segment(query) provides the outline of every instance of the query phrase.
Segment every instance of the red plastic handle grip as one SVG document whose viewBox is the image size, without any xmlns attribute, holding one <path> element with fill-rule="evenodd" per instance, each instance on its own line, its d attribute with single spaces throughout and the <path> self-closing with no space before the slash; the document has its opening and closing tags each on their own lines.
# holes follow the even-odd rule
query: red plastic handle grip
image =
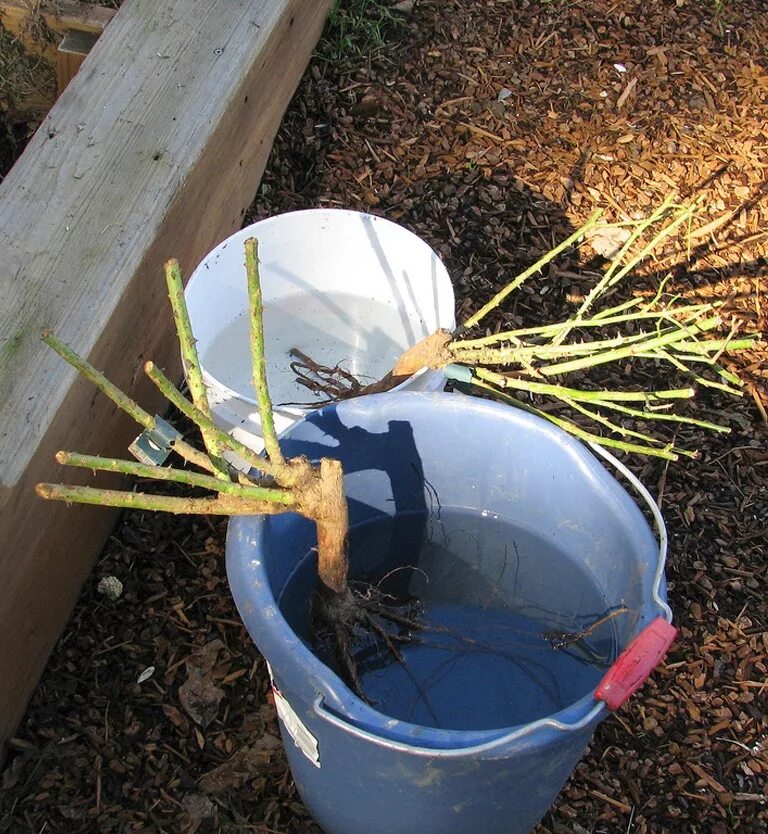
<svg viewBox="0 0 768 834">
<path fill-rule="evenodd" d="M 667 652 L 677 633 L 677 629 L 660 616 L 645 627 L 642 631 L 619 656 L 602 679 L 595 692 L 596 699 L 604 701 L 610 710 L 615 710 L 622 706 L 643 684 Z"/>
</svg>

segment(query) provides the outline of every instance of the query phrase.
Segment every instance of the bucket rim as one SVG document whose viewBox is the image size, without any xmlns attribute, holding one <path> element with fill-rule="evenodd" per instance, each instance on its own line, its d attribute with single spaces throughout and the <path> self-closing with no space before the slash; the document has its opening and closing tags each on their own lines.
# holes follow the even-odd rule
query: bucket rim
<svg viewBox="0 0 768 834">
<path fill-rule="evenodd" d="M 338 219 L 360 219 L 364 222 L 373 222 L 394 229 L 422 245 L 433 257 L 439 271 L 435 276 L 446 299 L 446 309 L 455 310 L 455 293 L 449 273 L 439 254 L 421 237 L 404 226 L 380 215 L 343 208 L 314 207 L 278 213 L 252 223 L 228 236 L 209 251 L 194 269 L 186 285 L 185 294 L 190 292 L 203 282 L 211 260 L 230 245 L 243 244 L 250 236 L 257 236 L 257 231 L 294 218 L 312 215 L 319 217 L 328 216 Z M 258 403 L 255 397 L 235 390 L 208 371 L 201 361 L 201 370 L 204 384 L 219 391 L 226 398 L 256 407 Z M 306 406 L 298 405 L 275 406 L 274 411 L 297 420 L 318 409 L 315 404 L 307 402 Z M 431 370 L 425 366 L 412 375 L 409 379 L 392 388 L 392 393 L 408 389 L 410 381 Z M 456 324 L 454 311 L 449 322 L 443 325 L 444 329 L 453 330 Z"/>
<path fill-rule="evenodd" d="M 344 728 L 358 736 L 394 749 L 422 750 L 426 754 L 449 753 L 464 754 L 469 750 L 487 752 L 500 745 L 524 738 L 539 730 L 561 732 L 578 731 L 599 718 L 607 709 L 604 702 L 595 699 L 593 689 L 558 711 L 526 723 L 482 730 L 442 729 L 394 718 L 361 700 L 338 675 L 309 649 L 286 620 L 267 580 L 260 585 L 267 599 L 262 599 L 261 615 L 264 619 L 257 630 L 246 629 L 269 664 L 272 683 L 290 704 L 293 686 L 283 684 L 285 670 L 274 658 L 267 645 L 279 643 L 281 652 L 289 653 L 314 692 L 312 708 L 320 719 Z M 238 516 L 231 519 L 230 530 L 237 532 L 237 528 L 249 521 L 256 525 L 246 534 L 252 545 L 258 545 L 269 516 Z M 250 618 L 235 598 L 236 604 L 247 627 Z M 227 572 L 231 579 L 240 566 L 234 568 L 227 558 Z"/>
<path fill-rule="evenodd" d="M 251 405 L 257 410 L 258 404 L 257 399 L 236 391 L 220 381 L 201 366 L 204 384 L 208 385 L 212 384 L 225 395 L 241 403 Z M 308 402 L 305 407 L 293 405 L 289 406 L 278 405 L 273 407 L 274 412 L 296 418 L 297 420 L 320 410 L 317 405 Z M 419 378 L 424 374 L 433 370 L 427 366 L 424 366 L 410 376 L 404 381 L 390 389 L 388 393 L 405 393 L 408 389 L 412 380 Z M 292 424 L 283 431 L 288 431 L 293 428 Z M 258 414 L 254 413 L 254 417 L 258 420 Z"/>
<path fill-rule="evenodd" d="M 556 712 L 524 724 L 484 730 L 445 730 L 395 719 L 365 703 L 326 665 L 305 645 L 284 618 L 269 582 L 263 581 L 261 590 L 268 595 L 269 610 L 265 619 L 270 625 L 249 632 L 258 643 L 266 645 L 273 631 L 283 650 L 288 649 L 316 692 L 312 709 L 323 720 L 387 747 L 398 746 L 427 755 L 447 754 L 465 755 L 467 751 L 486 752 L 528 737 L 535 732 L 542 731 L 540 743 L 544 743 L 547 732 L 575 732 L 600 719 L 607 710 L 605 703 L 596 699 L 594 689 Z M 672 611 L 662 595 L 667 545 L 667 535 L 662 516 L 650 494 L 632 472 L 602 447 L 593 448 L 540 417 L 500 403 L 459 394 L 407 391 L 395 395 L 399 404 L 409 399 L 445 403 L 447 399 L 462 400 L 462 407 L 496 412 L 542 428 L 579 460 L 602 469 L 610 475 L 598 458 L 602 457 L 618 469 L 647 505 L 656 525 L 658 552 L 656 567 L 652 577 L 651 600 L 658 615 L 671 623 Z M 237 534 L 242 526 L 249 527 L 247 537 L 254 552 L 259 552 L 258 545 L 271 516 L 242 516 L 231 519 L 229 530 Z M 389 399 L 392 392 L 331 404 L 312 413 L 318 419 L 333 409 L 354 407 L 356 402 L 372 408 L 377 400 Z M 279 664 L 269 661 L 278 681 L 283 677 Z M 227 558 L 227 572 L 245 569 Z M 615 483 L 631 503 L 632 498 L 621 484 Z M 296 429 L 294 424 L 285 434 Z M 284 632 L 276 635 L 279 626 Z M 241 611 L 244 621 L 249 618 Z"/>
</svg>

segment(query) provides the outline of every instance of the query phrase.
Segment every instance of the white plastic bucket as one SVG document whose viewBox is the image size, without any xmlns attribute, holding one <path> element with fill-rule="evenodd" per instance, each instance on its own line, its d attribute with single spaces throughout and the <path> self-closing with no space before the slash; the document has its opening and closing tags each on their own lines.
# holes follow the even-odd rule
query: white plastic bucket
<svg viewBox="0 0 768 834">
<path fill-rule="evenodd" d="M 259 240 L 260 273 L 264 305 L 265 347 L 276 428 L 280 434 L 322 401 L 316 395 L 296 383 L 288 350 L 298 348 L 320 364 L 332 367 L 338 363 L 363 381 L 374 381 L 385 375 L 402 352 L 438 328 L 455 329 L 454 291 L 445 268 L 436 253 L 418 236 L 384 218 L 345 210 L 314 209 L 277 215 L 247 227 L 222 242 L 202 261 L 188 282 L 185 295 L 215 422 L 257 452 L 264 448 L 250 374 L 250 353 L 247 324 L 247 293 L 244 262 L 244 241 L 252 236 Z M 443 383 L 442 373 L 424 370 L 398 388 L 413 390 L 437 390 Z"/>
</svg>

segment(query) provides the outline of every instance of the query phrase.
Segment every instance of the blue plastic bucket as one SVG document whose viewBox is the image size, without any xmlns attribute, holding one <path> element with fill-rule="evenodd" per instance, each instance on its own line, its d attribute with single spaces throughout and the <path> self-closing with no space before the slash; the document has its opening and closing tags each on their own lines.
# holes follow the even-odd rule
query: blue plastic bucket
<svg viewBox="0 0 768 834">
<path fill-rule="evenodd" d="M 236 604 L 249 632 L 270 665 L 286 751 L 299 792 L 313 816 L 328 834 L 475 834 L 522 834 L 529 831 L 549 808 L 607 711 L 604 702 L 595 700 L 594 685 L 553 712 L 516 725 L 446 729 L 387 715 L 361 700 L 309 649 L 292 625 L 307 615 L 292 606 L 306 606 L 311 581 L 293 604 L 282 599 L 313 552 L 315 526 L 293 513 L 279 516 L 232 518 L 227 537 L 227 572 Z M 542 606 L 551 611 L 578 608 L 571 569 L 578 566 L 609 606 L 627 608 L 605 626 L 619 652 L 656 618 L 672 619 L 665 600 L 663 523 L 647 492 L 629 475 L 655 514 L 662 542 L 661 549 L 635 501 L 586 447 L 546 421 L 510 407 L 459 395 L 409 393 L 371 396 L 320 409 L 290 429 L 281 442 L 286 456 L 335 457 L 343 463 L 352 531 L 369 523 L 427 512 L 433 522 L 452 512 L 470 512 L 526 530 L 544 547 L 565 555 L 561 569 L 538 570 L 535 559 L 526 561 L 527 581 L 539 589 Z M 469 576 L 492 579 L 501 597 L 513 599 L 519 578 L 506 568 L 507 549 L 495 546 L 467 555 Z M 505 700 L 504 680 L 476 679 L 455 696 L 460 705 L 490 696 L 489 704 Z M 385 571 L 388 565 L 374 564 L 387 550 L 376 546 L 350 551 L 352 576 Z"/>
</svg>

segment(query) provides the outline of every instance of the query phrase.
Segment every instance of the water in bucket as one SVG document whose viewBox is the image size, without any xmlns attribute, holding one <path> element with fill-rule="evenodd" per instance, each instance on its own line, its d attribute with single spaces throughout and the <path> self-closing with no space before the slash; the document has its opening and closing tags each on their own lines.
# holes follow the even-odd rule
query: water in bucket
<svg viewBox="0 0 768 834">
<path fill-rule="evenodd" d="M 381 640 L 367 639 L 356 647 L 355 659 L 363 690 L 373 707 L 386 715 L 415 724 L 449 730 L 483 730 L 521 725 L 555 713 L 592 691 L 616 656 L 615 625 L 610 617 L 596 628 L 589 628 L 612 611 L 585 568 L 539 535 L 489 513 L 443 507 L 437 515 L 414 513 L 382 518 L 353 527 L 349 537 L 352 568 L 362 555 L 364 563 L 387 565 L 387 570 L 362 577 L 393 605 L 417 602 L 420 628 L 405 635 L 410 639 L 400 646 L 404 662 L 397 661 Z M 293 628 L 309 643 L 309 618 L 297 619 L 296 612 L 304 611 L 316 576 L 314 552 L 306 555 L 284 589 L 280 603 Z M 320 649 L 317 654 L 332 667 L 335 661 Z"/>
<path fill-rule="evenodd" d="M 264 326 L 268 381 L 275 406 L 311 402 L 317 398 L 298 382 L 290 367 L 292 360 L 291 351 L 296 348 L 319 364 L 332 368 L 338 365 L 366 384 L 380 379 L 391 369 L 401 354 L 422 335 L 412 333 L 412 324 L 399 308 L 370 298 L 345 293 L 291 294 L 265 303 Z M 208 373 L 232 390 L 254 399 L 255 395 L 252 380 L 248 315 L 244 311 L 219 331 L 210 342 L 204 345 L 201 360 Z"/>
</svg>

